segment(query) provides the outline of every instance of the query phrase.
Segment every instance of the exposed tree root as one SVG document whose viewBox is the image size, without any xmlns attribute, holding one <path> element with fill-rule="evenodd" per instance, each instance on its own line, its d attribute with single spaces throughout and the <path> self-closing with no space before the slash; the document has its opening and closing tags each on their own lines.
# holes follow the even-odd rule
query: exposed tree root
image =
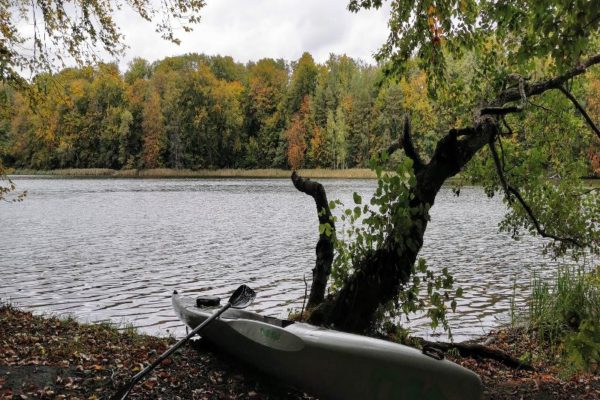
<svg viewBox="0 0 600 400">
<path fill-rule="evenodd" d="M 445 353 L 453 349 L 457 350 L 461 357 L 468 357 L 478 359 L 489 359 L 497 361 L 508 367 L 516 369 L 531 371 L 535 371 L 534 367 L 527 363 L 525 363 L 518 359 L 501 350 L 480 344 L 467 342 L 456 343 L 442 342 L 433 342 L 422 339 L 417 339 L 424 349 L 437 349 Z"/>
</svg>

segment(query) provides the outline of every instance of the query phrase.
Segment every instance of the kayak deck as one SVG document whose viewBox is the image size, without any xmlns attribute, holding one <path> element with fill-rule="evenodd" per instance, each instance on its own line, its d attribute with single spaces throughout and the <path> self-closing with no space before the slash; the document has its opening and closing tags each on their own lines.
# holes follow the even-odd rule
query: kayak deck
<svg viewBox="0 0 600 400">
<path fill-rule="evenodd" d="M 278 377 L 326 399 L 374 399 L 383 400 L 394 399 L 459 400 L 480 399 L 482 392 L 481 381 L 475 373 L 447 360 L 439 360 L 425 355 L 413 348 L 377 339 L 335 331 L 302 323 L 264 316 L 248 311 L 229 309 L 218 319 L 207 326 L 201 335 L 226 351 L 265 372 Z M 173 295 L 173 306 L 182 321 L 192 328 L 199 325 L 218 308 L 197 308 L 194 299 Z"/>
</svg>

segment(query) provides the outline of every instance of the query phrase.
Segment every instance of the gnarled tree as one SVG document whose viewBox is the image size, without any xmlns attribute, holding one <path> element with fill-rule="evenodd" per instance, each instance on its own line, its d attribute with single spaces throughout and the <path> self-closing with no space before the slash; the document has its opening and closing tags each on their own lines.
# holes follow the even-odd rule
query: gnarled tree
<svg viewBox="0 0 600 400">
<path fill-rule="evenodd" d="M 489 195 L 501 191 L 510 209 L 500 227 L 516 236 L 525 231 L 553 240 L 546 246 L 557 255 L 600 250 L 600 195 L 585 189 L 571 151 L 567 151 L 572 136 L 590 134 L 584 124 L 600 139 L 598 128 L 568 88 L 577 87 L 578 77 L 600 62 L 598 39 L 600 23 L 600 9 L 594 1 L 531 0 L 527 1 L 452 0 L 443 2 L 432 0 L 392 0 L 391 4 L 390 35 L 378 54 L 391 78 L 402 76 L 410 59 L 416 59 L 428 78 L 429 90 L 447 121 L 445 133 L 441 133 L 434 152 L 424 162 L 413 144 L 413 138 L 418 140 L 419 126 L 411 133 L 406 122 L 403 137 L 388 149 L 389 154 L 400 147 L 411 161 L 414 179 L 410 181 L 407 195 L 398 197 L 390 207 L 391 227 L 385 231 L 384 239 L 353 260 L 352 272 L 339 290 L 327 297 L 311 312 L 310 321 L 348 331 L 363 333 L 373 329 L 378 309 L 398 298 L 411 277 L 429 219 L 428 211 L 445 181 L 467 168 L 472 162 Z M 350 11 L 382 6 L 381 0 L 352 0 L 349 5 Z M 550 132 L 548 122 L 538 122 L 531 116 L 533 106 L 538 116 L 545 113 L 560 114 Z M 572 113 L 579 113 L 580 119 L 576 121 L 565 113 L 552 110 L 552 105 L 564 109 L 564 101 L 572 105 Z M 320 216 L 328 214 L 330 209 L 317 203 Z M 556 151 L 550 152 L 544 147 L 556 140 Z M 294 183 L 301 179 L 294 173 Z"/>
</svg>

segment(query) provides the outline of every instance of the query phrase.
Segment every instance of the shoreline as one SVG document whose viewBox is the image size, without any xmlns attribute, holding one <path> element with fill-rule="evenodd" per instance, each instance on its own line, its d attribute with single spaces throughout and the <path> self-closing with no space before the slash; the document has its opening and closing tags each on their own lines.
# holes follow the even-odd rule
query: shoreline
<svg viewBox="0 0 600 400">
<path fill-rule="evenodd" d="M 0 303 L 0 399 L 28 398 L 67 399 L 84 398 L 94 400 L 109 398 L 118 388 L 170 346 L 175 343 L 175 339 L 140 334 L 135 329 L 104 323 L 93 324 L 77 322 L 73 317 L 61 318 L 50 315 L 39 315 Z M 183 346 L 134 387 L 130 399 L 224 399 L 317 400 L 308 394 L 257 371 L 201 340 L 197 340 Z M 509 368 L 495 361 L 448 355 L 448 359 L 474 371 L 481 376 L 484 386 L 484 400 L 535 399 L 596 399 L 600 394 L 600 376 L 586 374 L 566 379 L 562 378 L 555 365 L 534 364 L 536 372 Z M 532 343 L 523 342 L 517 332 L 508 328 L 490 332 L 482 341 L 516 357 L 531 349 Z"/>
<path fill-rule="evenodd" d="M 0 399 L 107 399 L 143 367 L 149 364 L 176 342 L 174 338 L 153 336 L 138 333 L 135 329 L 107 323 L 90 324 L 77 322 L 73 317 L 62 318 L 50 315 L 39 315 L 0 303 Z M 274 381 L 267 376 L 242 364 L 201 340 L 194 340 L 179 349 L 134 387 L 128 399 L 223 399 L 244 398 L 282 400 L 309 400 L 313 398 L 290 386 Z"/>
<path fill-rule="evenodd" d="M 8 170 L 8 175 L 14 178 L 22 176 L 30 176 L 44 178 L 126 178 L 137 179 L 186 178 L 236 178 L 259 179 L 290 179 L 292 171 L 281 169 L 205 169 L 199 170 L 181 169 L 181 170 L 162 168 L 143 170 L 125 170 L 99 169 L 73 169 L 39 170 L 24 169 Z M 368 168 L 355 169 L 334 170 L 330 169 L 302 169 L 298 171 L 303 177 L 317 179 L 376 179 L 375 173 Z"/>
<path fill-rule="evenodd" d="M 12 180 L 24 177 L 38 179 L 177 179 L 290 179 L 292 171 L 283 169 L 204 169 L 198 170 L 161 168 L 142 170 L 133 169 L 125 170 L 120 170 L 97 168 L 41 170 L 27 169 L 15 169 L 9 168 L 5 172 Z M 316 179 L 361 179 L 376 180 L 375 172 L 367 168 L 335 169 L 337 170 L 318 168 L 314 169 L 301 169 L 297 172 L 305 178 Z M 582 177 L 581 179 L 591 187 L 600 187 L 600 177 Z M 444 184 L 461 184 L 461 176 L 456 176 L 448 179 Z M 462 185 L 470 186 L 478 183 L 463 181 Z"/>
</svg>

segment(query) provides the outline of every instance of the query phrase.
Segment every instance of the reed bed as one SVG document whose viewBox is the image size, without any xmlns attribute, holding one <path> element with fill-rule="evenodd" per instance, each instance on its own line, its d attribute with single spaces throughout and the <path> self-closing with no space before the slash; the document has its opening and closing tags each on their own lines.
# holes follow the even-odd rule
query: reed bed
<svg viewBox="0 0 600 400">
<path fill-rule="evenodd" d="M 126 170 L 119 170 L 95 168 L 93 169 L 67 169 L 45 170 L 30 170 L 26 169 L 11 171 L 11 175 L 27 175 L 61 177 L 103 177 L 126 178 L 274 178 L 289 179 L 292 171 L 281 169 L 204 169 L 200 170 L 160 168 L 143 170 L 130 169 Z M 372 179 L 376 177 L 374 171 L 366 169 L 305 169 L 298 171 L 302 176 L 315 179 Z"/>
</svg>

